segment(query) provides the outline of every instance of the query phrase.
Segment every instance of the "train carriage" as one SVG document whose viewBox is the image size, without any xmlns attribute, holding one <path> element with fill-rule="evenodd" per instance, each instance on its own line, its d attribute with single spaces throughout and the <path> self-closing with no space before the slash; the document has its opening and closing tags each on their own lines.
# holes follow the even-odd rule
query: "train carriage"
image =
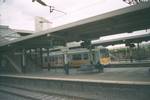
<svg viewBox="0 0 150 100">
<path fill-rule="evenodd" d="M 97 64 L 107 66 L 105 65 L 109 65 L 110 61 L 109 53 L 108 49 L 103 47 L 98 47 L 100 48 L 96 48 L 92 50 L 92 56 L 90 59 L 91 54 L 90 56 L 89 50 L 84 48 L 78 49 L 68 50 L 67 53 L 68 63 L 70 68 L 78 68 L 82 65 L 87 64 L 91 64 L 91 58 L 92 60 L 92 64 L 96 65 Z M 44 64 L 43 67 L 46 68 L 50 67 L 53 68 L 60 68 L 64 67 L 64 53 L 61 51 L 56 51 L 54 52 L 50 52 L 49 55 L 44 54 L 43 56 L 43 60 Z"/>
</svg>

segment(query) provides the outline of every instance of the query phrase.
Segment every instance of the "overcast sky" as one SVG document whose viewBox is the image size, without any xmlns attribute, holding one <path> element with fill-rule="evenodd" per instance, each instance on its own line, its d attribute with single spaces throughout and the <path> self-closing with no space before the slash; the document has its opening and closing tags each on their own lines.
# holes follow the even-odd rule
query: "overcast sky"
<svg viewBox="0 0 150 100">
<path fill-rule="evenodd" d="M 65 14 L 58 12 L 49 13 L 49 8 L 47 7 L 42 6 L 36 2 L 32 2 L 32 0 L 0 0 L 0 15 L 1 13 L 0 20 L 0 24 L 7 25 L 15 29 L 19 29 L 34 30 L 34 20 L 35 16 L 39 16 L 43 17 L 47 19 L 51 22 L 53 23 L 53 27 L 76 21 L 82 19 L 100 14 L 128 6 L 130 6 L 121 0 L 42 0 L 45 2 L 50 5 L 55 7 L 55 8 L 64 12 L 68 14 Z M 2 1 L 5 1 L 3 4 Z"/>
</svg>

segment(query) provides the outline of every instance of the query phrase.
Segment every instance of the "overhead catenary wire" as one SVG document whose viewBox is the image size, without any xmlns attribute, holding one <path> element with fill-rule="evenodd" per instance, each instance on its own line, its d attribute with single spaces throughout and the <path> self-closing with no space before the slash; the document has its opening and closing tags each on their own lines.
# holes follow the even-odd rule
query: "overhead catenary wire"
<svg viewBox="0 0 150 100">
<path fill-rule="evenodd" d="M 146 0 L 122 0 L 128 4 L 130 5 L 135 5 L 135 4 L 138 4 L 142 2 L 145 2 Z M 148 0 L 147 1 L 148 1 Z"/>
<path fill-rule="evenodd" d="M 99 2 L 104 2 L 104 0 L 98 1 L 100 0 L 96 1 L 87 5 L 80 7 L 72 11 L 66 12 L 69 14 L 73 14 L 78 13 L 82 10 L 92 7 L 96 5 L 98 5 Z M 62 18 L 62 15 L 58 16 L 54 18 L 56 19 Z"/>
<path fill-rule="evenodd" d="M 45 6 L 49 7 L 50 11 L 51 14 L 54 10 L 55 11 L 60 12 L 64 14 L 66 14 L 66 13 L 60 10 L 54 8 L 56 7 L 48 5 L 46 3 L 40 0 L 32 0 L 32 2 L 35 2 L 36 1 L 43 6 Z"/>
</svg>

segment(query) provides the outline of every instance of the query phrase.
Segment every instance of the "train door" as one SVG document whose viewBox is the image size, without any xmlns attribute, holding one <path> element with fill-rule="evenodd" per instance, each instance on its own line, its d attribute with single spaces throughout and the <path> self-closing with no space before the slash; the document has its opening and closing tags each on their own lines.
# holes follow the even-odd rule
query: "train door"
<svg viewBox="0 0 150 100">
<path fill-rule="evenodd" d="M 95 65 L 99 63 L 99 60 L 100 54 L 99 50 L 95 50 L 93 53 L 93 64 L 95 64 Z"/>
<path fill-rule="evenodd" d="M 84 52 L 80 55 L 82 56 L 82 61 L 81 59 L 82 63 L 80 64 L 90 64 L 89 56 L 88 52 Z"/>
<path fill-rule="evenodd" d="M 95 64 L 96 56 L 95 51 L 92 51 L 92 59 L 91 57 L 92 61 L 92 64 Z"/>
</svg>

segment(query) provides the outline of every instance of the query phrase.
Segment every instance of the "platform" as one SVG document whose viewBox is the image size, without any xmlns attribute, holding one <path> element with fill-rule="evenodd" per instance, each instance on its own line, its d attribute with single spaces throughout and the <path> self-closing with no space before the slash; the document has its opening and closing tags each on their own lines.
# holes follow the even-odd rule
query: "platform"
<svg viewBox="0 0 150 100">
<path fill-rule="evenodd" d="M 141 68 L 106 68 L 104 69 L 104 73 L 92 72 L 79 72 L 75 69 L 71 69 L 70 71 L 70 75 L 65 75 L 64 71 L 60 69 L 58 70 L 52 69 L 54 70 L 49 71 L 45 70 L 42 72 L 35 73 L 29 74 L 11 74 L 7 75 L 1 74 L 0 77 L 1 78 L 0 83 L 1 86 L 10 86 L 15 88 L 19 88 L 31 91 L 37 91 L 41 93 L 52 93 L 60 95 L 67 95 L 67 96 L 83 98 L 86 100 L 138 100 L 148 100 L 149 97 L 150 99 L 150 74 L 149 69 L 150 67 L 143 67 Z"/>
<path fill-rule="evenodd" d="M 149 83 L 150 81 L 150 67 L 140 67 L 136 68 L 132 67 L 133 68 L 104 68 L 104 73 L 98 73 L 97 71 L 87 72 L 79 71 L 76 69 L 70 69 L 70 73 L 69 75 L 65 75 L 65 73 L 63 69 L 53 69 L 49 71 L 47 69 L 43 69 L 43 71 L 39 72 L 24 74 L 1 74 L 1 76 L 6 76 L 21 77 L 25 77 L 38 78 L 42 78 L 46 79 L 46 78 L 50 79 L 67 80 L 77 80 L 94 81 L 99 82 L 97 81 L 108 82 L 123 83 L 127 82 L 128 83 L 137 83 L 135 82 L 142 83 L 142 82 Z"/>
</svg>

